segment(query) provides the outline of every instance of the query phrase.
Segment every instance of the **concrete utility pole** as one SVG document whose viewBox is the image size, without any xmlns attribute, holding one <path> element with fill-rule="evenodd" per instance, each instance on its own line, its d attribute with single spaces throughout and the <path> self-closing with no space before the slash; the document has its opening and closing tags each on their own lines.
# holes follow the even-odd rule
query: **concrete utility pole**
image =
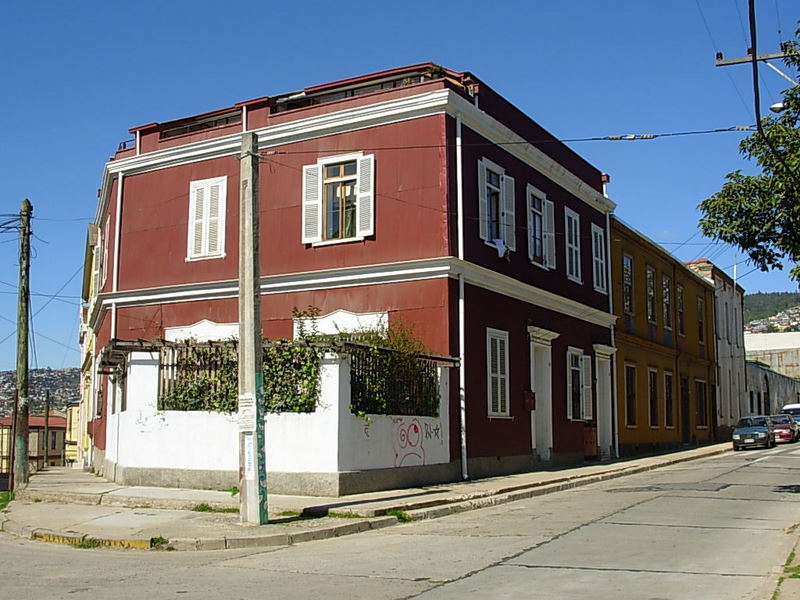
<svg viewBox="0 0 800 600">
<path fill-rule="evenodd" d="M 239 333 L 238 356 L 238 416 L 240 429 L 239 442 L 240 449 L 239 468 L 240 515 L 241 523 L 266 524 L 268 519 L 266 483 L 263 395 L 262 348 L 260 304 L 259 225 L 258 179 L 259 159 L 256 133 L 243 133 L 240 160 L 240 215 L 239 238 Z"/>
<path fill-rule="evenodd" d="M 22 202 L 20 216 L 20 232 L 18 306 L 16 375 L 17 400 L 16 404 L 14 470 L 13 487 L 18 490 L 28 482 L 28 423 L 29 409 L 28 386 L 28 327 L 29 319 L 30 231 L 30 220 L 32 212 L 32 204 L 26 199 Z"/>
<path fill-rule="evenodd" d="M 48 467 L 49 453 L 49 428 L 50 406 L 50 389 L 46 390 L 45 402 L 44 425 L 44 449 L 43 453 L 44 459 L 44 467 Z"/>
</svg>

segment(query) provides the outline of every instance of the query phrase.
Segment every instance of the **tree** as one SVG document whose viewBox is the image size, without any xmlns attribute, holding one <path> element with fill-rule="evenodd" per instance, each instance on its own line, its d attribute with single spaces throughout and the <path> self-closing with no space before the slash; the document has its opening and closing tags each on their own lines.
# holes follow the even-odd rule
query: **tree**
<svg viewBox="0 0 800 600">
<path fill-rule="evenodd" d="M 740 169 L 728 174 L 721 190 L 699 204 L 699 208 L 703 215 L 699 223 L 700 229 L 705 236 L 739 247 L 760 270 L 781 269 L 783 260 L 794 262 L 789 276 L 800 283 L 800 86 L 793 86 L 783 92 L 784 111 L 761 120 L 764 135 L 756 131 L 739 144 L 740 153 L 750 160 L 754 160 L 761 170 L 759 175 L 743 175 Z M 800 45 L 796 39 L 782 44 L 785 65 L 794 75 L 795 81 L 800 70 Z M 795 35 L 800 39 L 800 28 Z"/>
</svg>

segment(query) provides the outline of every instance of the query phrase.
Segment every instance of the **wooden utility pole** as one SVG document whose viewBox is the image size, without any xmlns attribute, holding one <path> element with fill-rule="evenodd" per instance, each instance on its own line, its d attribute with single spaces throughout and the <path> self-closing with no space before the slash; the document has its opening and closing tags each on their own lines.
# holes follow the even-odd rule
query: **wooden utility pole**
<svg viewBox="0 0 800 600">
<path fill-rule="evenodd" d="M 30 252 L 30 220 L 32 212 L 32 204 L 26 199 L 22 202 L 20 216 L 20 232 L 18 306 L 17 340 L 16 380 L 17 398 L 15 423 L 14 489 L 20 489 L 28 482 L 28 425 L 29 409 L 28 386 L 28 345 Z"/>
<path fill-rule="evenodd" d="M 263 396 L 262 349 L 260 305 L 259 223 L 258 180 L 259 159 L 256 133 L 243 133 L 240 158 L 239 287 L 238 399 L 239 441 L 240 450 L 239 461 L 240 517 L 242 523 L 266 524 L 268 519 L 266 481 Z"/>
<path fill-rule="evenodd" d="M 45 469 L 49 464 L 49 428 L 50 406 L 50 389 L 46 390 L 45 401 L 44 426 L 44 450 L 43 452 L 44 462 Z"/>
</svg>

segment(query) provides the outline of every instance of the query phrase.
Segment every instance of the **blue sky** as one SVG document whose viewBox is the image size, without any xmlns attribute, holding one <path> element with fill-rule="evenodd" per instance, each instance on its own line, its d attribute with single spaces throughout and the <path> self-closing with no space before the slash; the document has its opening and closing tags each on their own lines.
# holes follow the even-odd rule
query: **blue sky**
<svg viewBox="0 0 800 600">
<path fill-rule="evenodd" d="M 32 2 L 5 0 L 0 21 L 0 75 L 3 85 L 0 137 L 0 167 L 4 184 L 0 214 L 17 213 L 24 197 L 34 203 L 32 279 L 35 343 L 31 348 L 32 367 L 78 366 L 78 308 L 86 226 L 94 217 L 103 166 L 132 126 L 174 119 L 224 107 L 246 99 L 292 91 L 317 84 L 397 66 L 429 61 L 475 74 L 559 138 L 690 131 L 754 124 L 749 66 L 714 67 L 714 53 L 743 57 L 748 46 L 746 0 L 641 0 L 546 2 L 541 0 L 481 2 L 380 1 L 211 3 L 204 0 Z M 609 192 L 622 219 L 686 261 L 708 255 L 729 274 L 739 258 L 733 249 L 711 245 L 697 233 L 697 203 L 720 188 L 725 174 L 737 168 L 754 171 L 737 153 L 740 132 L 639 141 L 574 143 L 571 147 L 612 177 Z M 0 370 L 15 368 L 17 243 L 13 233 L 0 233 Z M 800 13 L 796 0 L 758 1 L 759 53 L 778 51 L 778 41 L 793 36 Z M 784 271 L 763 274 L 743 263 L 737 271 L 747 292 L 797 290 Z M 766 67 L 761 68 L 762 113 L 788 84 Z"/>
</svg>

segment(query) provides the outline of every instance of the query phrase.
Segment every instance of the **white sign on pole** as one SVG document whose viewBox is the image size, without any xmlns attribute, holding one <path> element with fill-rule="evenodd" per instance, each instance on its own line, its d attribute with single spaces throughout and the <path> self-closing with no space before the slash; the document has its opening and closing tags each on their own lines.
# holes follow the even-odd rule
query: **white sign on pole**
<svg viewBox="0 0 800 600">
<path fill-rule="evenodd" d="M 256 413 L 255 396 L 249 393 L 238 396 L 238 420 L 240 432 L 255 432 L 256 428 Z"/>
</svg>

